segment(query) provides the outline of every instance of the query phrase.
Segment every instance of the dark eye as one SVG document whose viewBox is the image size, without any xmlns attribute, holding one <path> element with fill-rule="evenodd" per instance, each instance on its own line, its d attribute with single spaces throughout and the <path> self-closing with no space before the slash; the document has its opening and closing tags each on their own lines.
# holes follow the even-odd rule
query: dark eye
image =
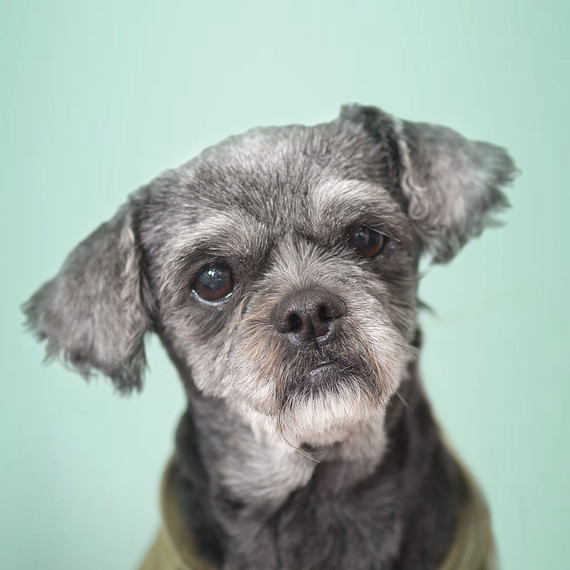
<svg viewBox="0 0 570 570">
<path fill-rule="evenodd" d="M 191 286 L 193 290 L 201 299 L 211 301 L 218 301 L 228 296 L 233 291 L 234 287 L 232 275 L 229 268 L 223 265 L 210 267 L 201 272 Z"/>
<path fill-rule="evenodd" d="M 357 229 L 352 235 L 352 243 L 359 255 L 368 258 L 372 258 L 380 253 L 388 242 L 388 238 L 379 232 L 370 228 L 364 226 Z"/>
</svg>

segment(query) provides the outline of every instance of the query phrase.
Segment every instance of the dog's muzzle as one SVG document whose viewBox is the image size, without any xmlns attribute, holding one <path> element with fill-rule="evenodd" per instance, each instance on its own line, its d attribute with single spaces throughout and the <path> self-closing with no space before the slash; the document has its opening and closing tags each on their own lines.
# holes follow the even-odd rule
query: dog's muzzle
<svg viewBox="0 0 570 570">
<path fill-rule="evenodd" d="M 338 397 L 342 393 L 346 401 L 366 394 L 375 401 L 379 392 L 380 377 L 369 347 L 359 340 L 362 335 L 358 334 L 354 322 L 347 331 L 348 322 L 347 304 L 340 296 L 324 287 L 312 286 L 294 290 L 279 299 L 271 311 L 269 321 L 281 341 L 281 365 L 276 366 L 276 398 L 280 405 L 288 407 L 295 403 L 305 406 L 307 399 L 318 399 L 330 396 Z"/>
</svg>

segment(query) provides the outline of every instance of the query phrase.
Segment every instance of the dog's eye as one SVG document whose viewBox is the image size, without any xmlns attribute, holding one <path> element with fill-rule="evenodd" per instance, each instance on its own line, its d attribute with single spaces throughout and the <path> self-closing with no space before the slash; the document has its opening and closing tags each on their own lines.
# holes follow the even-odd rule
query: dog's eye
<svg viewBox="0 0 570 570">
<path fill-rule="evenodd" d="M 380 253 L 388 242 L 388 238 L 379 232 L 370 228 L 364 226 L 357 229 L 352 235 L 352 243 L 359 255 L 368 258 L 372 258 Z"/>
<path fill-rule="evenodd" d="M 232 275 L 230 269 L 225 266 L 214 266 L 206 269 L 200 273 L 192 285 L 193 291 L 202 299 L 210 301 L 218 301 L 230 295 L 233 290 L 234 286 Z"/>
</svg>

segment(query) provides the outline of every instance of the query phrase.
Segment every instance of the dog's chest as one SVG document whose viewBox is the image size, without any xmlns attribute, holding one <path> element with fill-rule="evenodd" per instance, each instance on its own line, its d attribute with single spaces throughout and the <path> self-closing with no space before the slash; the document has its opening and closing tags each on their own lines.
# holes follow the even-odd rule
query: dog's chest
<svg viewBox="0 0 570 570">
<path fill-rule="evenodd" d="M 222 525 L 228 540 L 224 568 L 231 569 L 240 568 L 262 569 L 334 568 L 361 569 L 380 568 L 387 569 L 397 554 L 401 533 L 401 527 L 394 483 L 382 480 L 379 476 L 373 476 L 364 483 L 338 493 L 338 477 L 343 477 L 341 465 L 332 462 L 315 467 L 309 482 L 289 495 L 283 503 L 272 509 L 245 503 L 233 504 L 233 516 L 224 518 Z"/>
</svg>

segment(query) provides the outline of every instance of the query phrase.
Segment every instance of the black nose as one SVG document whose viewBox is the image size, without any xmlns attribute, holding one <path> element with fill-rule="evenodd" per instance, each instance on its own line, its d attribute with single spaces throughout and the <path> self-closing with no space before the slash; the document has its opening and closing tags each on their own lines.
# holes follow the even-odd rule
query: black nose
<svg viewBox="0 0 570 570">
<path fill-rule="evenodd" d="M 279 302 L 272 313 L 272 324 L 278 332 L 288 335 L 289 340 L 295 344 L 309 344 L 315 342 L 319 344 L 328 339 L 335 327 L 335 322 L 345 314 L 345 305 L 339 297 L 326 290 L 318 288 L 305 288 L 288 295 Z"/>
</svg>

